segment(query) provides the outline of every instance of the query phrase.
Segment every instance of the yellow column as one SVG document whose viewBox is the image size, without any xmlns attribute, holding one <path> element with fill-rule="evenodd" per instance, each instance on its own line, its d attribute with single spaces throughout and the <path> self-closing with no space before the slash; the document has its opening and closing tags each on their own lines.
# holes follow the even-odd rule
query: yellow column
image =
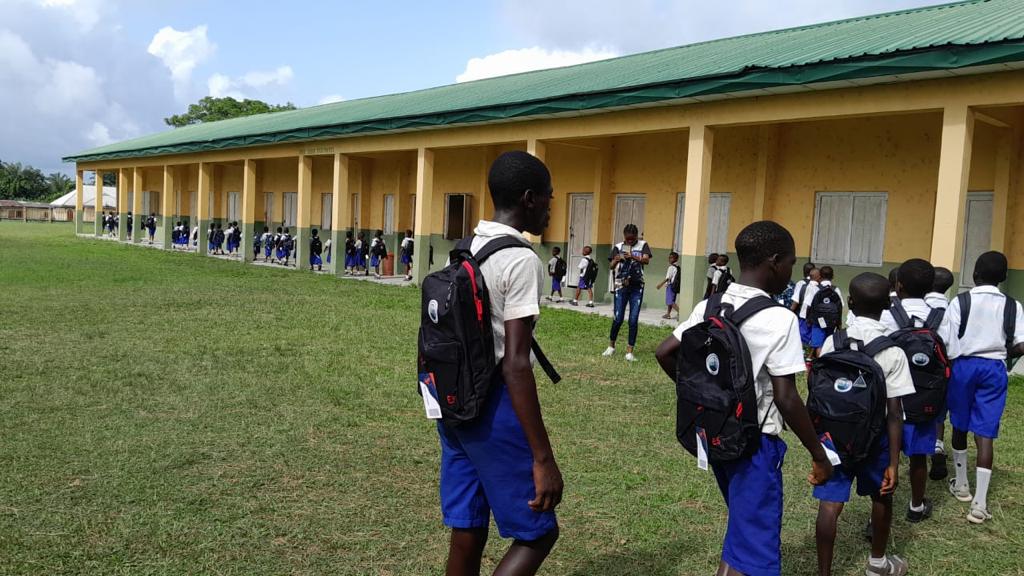
<svg viewBox="0 0 1024 576">
<path fill-rule="evenodd" d="M 702 298 L 706 264 L 705 254 L 706 246 L 706 217 L 710 191 L 710 182 L 714 143 L 714 128 L 699 124 L 690 127 L 687 158 L 685 194 L 685 211 L 683 225 L 682 252 L 680 259 L 682 277 L 680 282 L 681 290 L 679 297 L 680 315 L 688 314 L 688 310 Z"/>
<path fill-rule="evenodd" d="M 296 249 L 294 254 L 296 265 L 300 270 L 309 266 L 309 243 L 311 235 L 310 219 L 311 221 L 312 181 L 312 156 L 300 155 L 298 159 L 297 198 L 297 224 L 295 234 Z"/>
<path fill-rule="evenodd" d="M 974 120 L 973 114 L 967 105 L 956 105 L 945 108 L 943 115 L 943 127 L 940 149 L 940 157 L 930 260 L 934 265 L 948 267 L 959 280 L 960 265 L 962 257 L 965 206 L 971 160 Z"/>
<path fill-rule="evenodd" d="M 175 167 L 170 165 L 165 165 L 163 171 L 163 188 L 161 194 L 161 217 L 162 229 L 159 234 L 162 239 L 164 249 L 169 250 L 173 248 L 171 240 L 171 234 L 173 230 L 174 223 L 173 218 L 174 203 L 175 197 Z"/>
<path fill-rule="evenodd" d="M 242 198 L 241 217 L 242 236 L 239 250 L 242 256 L 241 262 L 251 262 L 253 259 L 252 246 L 254 235 L 262 233 L 255 230 L 256 183 L 257 177 L 257 161 L 253 159 L 245 159 L 243 166 Z"/>
<path fill-rule="evenodd" d="M 1014 127 L 1000 130 L 997 146 L 995 168 L 995 178 L 993 190 L 993 211 L 991 249 L 1006 253 L 1007 237 L 1007 216 L 1010 211 L 1010 190 L 1015 177 L 1016 165 L 1014 161 L 1019 152 L 1020 131 Z"/>
<path fill-rule="evenodd" d="M 332 186 L 332 227 L 331 236 L 332 248 L 331 261 L 328 268 L 337 275 L 344 275 L 344 256 L 345 234 L 349 227 L 345 223 L 349 221 L 350 204 L 349 183 L 349 157 L 339 153 L 334 155 Z"/>
<path fill-rule="evenodd" d="M 133 242 L 141 242 L 144 235 L 140 232 L 142 224 L 145 220 L 146 215 L 142 213 L 143 209 L 143 170 L 138 167 L 132 168 L 132 182 L 133 204 L 132 208 L 133 216 L 133 220 L 132 224 L 133 228 L 130 233 Z"/>
<path fill-rule="evenodd" d="M 481 151 L 480 196 L 480 200 L 478 204 L 477 221 L 484 220 L 493 215 L 493 204 L 488 185 L 489 170 L 496 157 L 492 148 L 488 146 L 484 146 Z"/>
<path fill-rule="evenodd" d="M 84 175 L 82 170 L 76 168 L 75 184 L 76 188 L 75 219 L 75 228 L 76 234 L 80 234 L 84 233 L 83 228 L 84 206 Z"/>
<path fill-rule="evenodd" d="M 417 151 L 416 187 L 416 204 L 414 258 L 414 267 L 413 272 L 416 284 L 419 285 L 429 271 L 429 252 L 431 232 L 430 226 L 432 213 L 434 186 L 434 150 L 420 147 Z"/>
<path fill-rule="evenodd" d="M 103 230 L 102 227 L 104 210 L 103 185 L 103 172 L 96 170 L 95 175 L 96 182 L 95 186 L 96 190 L 94 197 L 94 235 L 101 238 Z"/>
<path fill-rule="evenodd" d="M 212 177 L 212 170 L 213 166 L 210 163 L 200 162 L 198 172 L 197 195 L 197 224 L 199 228 L 198 242 L 196 254 L 205 256 L 208 252 L 208 242 L 207 231 L 211 219 L 210 208 L 210 200 Z M 243 197 L 243 213 L 245 209 L 245 203 Z"/>
<path fill-rule="evenodd" d="M 118 205 L 118 240 L 123 241 L 128 240 L 128 229 L 127 218 L 130 207 L 128 203 L 128 178 L 129 170 L 125 168 L 121 168 L 118 172 L 117 179 Z"/>
<path fill-rule="evenodd" d="M 591 227 L 593 256 L 600 264 L 602 270 L 606 270 L 611 247 L 616 238 L 612 230 L 612 218 L 614 210 L 614 202 L 612 194 L 612 173 L 614 161 L 614 155 L 612 146 L 610 142 L 604 142 L 596 152 L 594 159 L 592 221 Z M 610 275 L 606 273 L 599 273 L 594 284 L 595 299 L 602 301 L 611 294 L 609 283 Z"/>
<path fill-rule="evenodd" d="M 546 159 L 546 143 L 531 137 L 527 142 L 527 152 L 541 160 L 543 163 Z M 539 249 L 541 244 L 543 243 L 542 235 L 534 235 L 529 233 L 525 233 L 526 238 L 534 245 L 535 249 Z"/>
<path fill-rule="evenodd" d="M 770 217 L 765 212 L 766 199 L 774 185 L 778 131 L 778 125 L 763 125 L 759 127 L 757 169 L 754 194 L 754 202 L 751 221 L 759 221 Z"/>
</svg>

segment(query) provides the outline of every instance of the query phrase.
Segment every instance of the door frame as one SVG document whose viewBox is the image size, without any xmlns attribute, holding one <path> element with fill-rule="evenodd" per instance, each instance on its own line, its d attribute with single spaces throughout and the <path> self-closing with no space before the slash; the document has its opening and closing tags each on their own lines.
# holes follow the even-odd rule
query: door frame
<svg viewBox="0 0 1024 576">
<path fill-rule="evenodd" d="M 972 201 L 989 202 L 991 207 L 994 208 L 994 192 L 990 191 L 967 191 L 964 208 L 963 239 L 960 256 L 961 256 L 960 276 L 958 284 L 960 289 L 968 289 L 974 287 L 973 278 L 973 273 L 970 267 L 974 264 L 967 261 L 967 249 L 968 251 L 967 239 L 968 227 L 970 223 L 970 210 Z M 991 226 L 989 227 L 990 235 L 987 245 L 989 250 L 991 247 Z M 994 219 L 995 215 L 993 210 L 992 217 Z"/>
</svg>

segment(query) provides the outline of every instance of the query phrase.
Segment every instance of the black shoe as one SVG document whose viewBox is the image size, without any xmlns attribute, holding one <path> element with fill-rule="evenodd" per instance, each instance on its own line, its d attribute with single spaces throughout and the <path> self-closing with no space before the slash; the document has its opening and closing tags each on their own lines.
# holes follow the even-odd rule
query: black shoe
<svg viewBox="0 0 1024 576">
<path fill-rule="evenodd" d="M 947 462 L 947 456 L 943 453 L 934 453 L 931 458 L 932 465 L 929 474 L 930 479 L 937 481 L 945 479 L 948 475 Z"/>
<path fill-rule="evenodd" d="M 870 519 L 866 524 L 864 528 L 863 535 L 865 539 L 869 542 L 873 542 L 873 525 Z"/>
<path fill-rule="evenodd" d="M 931 517 L 933 508 L 932 503 L 927 497 L 923 501 L 924 509 L 921 511 L 915 512 L 908 507 L 906 517 L 907 522 L 917 523 L 922 521 Z"/>
</svg>

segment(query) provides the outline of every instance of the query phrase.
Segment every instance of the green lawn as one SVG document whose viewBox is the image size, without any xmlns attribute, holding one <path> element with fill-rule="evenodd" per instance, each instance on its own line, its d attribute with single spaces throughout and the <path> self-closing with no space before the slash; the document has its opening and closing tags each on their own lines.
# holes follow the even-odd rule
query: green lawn
<svg viewBox="0 0 1024 576">
<path fill-rule="evenodd" d="M 73 237 L 70 225 L 0 223 L 0 457 L 0 574 L 438 574 L 445 558 L 447 533 L 440 523 L 437 499 L 438 442 L 415 391 L 415 342 L 419 292 Z M 543 573 L 587 575 L 710 575 L 716 566 L 726 511 L 713 481 L 674 441 L 674 387 L 657 371 L 652 351 L 668 330 L 641 327 L 638 364 L 601 358 L 609 320 L 563 311 L 545 309 L 537 336 L 565 378 L 558 386 L 539 378 L 544 412 L 567 488 L 560 512 L 562 536 Z M 917 574 L 1024 574 L 1018 553 L 1024 540 L 1024 451 L 1022 447 L 1024 392 L 1014 385 L 998 450 L 989 507 L 996 519 L 980 528 L 966 523 L 967 506 L 952 500 L 938 482 L 928 488 L 936 506 L 934 520 L 913 527 L 902 520 L 909 485 L 900 486 L 893 543 Z M 813 529 L 816 506 L 804 481 L 809 460 L 790 434 L 783 550 L 785 574 L 815 573 Z M 858 536 L 870 505 L 861 499 L 851 504 L 841 520 L 836 574 L 862 574 L 867 547 Z M 506 545 L 493 532 L 485 563 L 492 568 Z"/>
</svg>

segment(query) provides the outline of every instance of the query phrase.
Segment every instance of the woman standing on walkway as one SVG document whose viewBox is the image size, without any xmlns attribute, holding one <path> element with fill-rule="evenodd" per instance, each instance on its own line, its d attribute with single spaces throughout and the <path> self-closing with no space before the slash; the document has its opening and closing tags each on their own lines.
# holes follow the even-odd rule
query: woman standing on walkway
<svg viewBox="0 0 1024 576">
<path fill-rule="evenodd" d="M 614 317 L 611 329 L 609 347 L 601 354 L 606 357 L 614 355 L 618 334 L 625 317 L 625 308 L 629 305 L 628 344 L 625 359 L 631 362 L 636 360 L 633 351 L 636 344 L 639 316 L 644 290 L 644 268 L 650 261 L 652 254 L 648 244 L 644 240 L 638 239 L 639 232 L 636 224 L 627 224 L 623 229 L 624 240 L 613 247 L 609 258 L 610 266 L 614 271 Z"/>
</svg>

